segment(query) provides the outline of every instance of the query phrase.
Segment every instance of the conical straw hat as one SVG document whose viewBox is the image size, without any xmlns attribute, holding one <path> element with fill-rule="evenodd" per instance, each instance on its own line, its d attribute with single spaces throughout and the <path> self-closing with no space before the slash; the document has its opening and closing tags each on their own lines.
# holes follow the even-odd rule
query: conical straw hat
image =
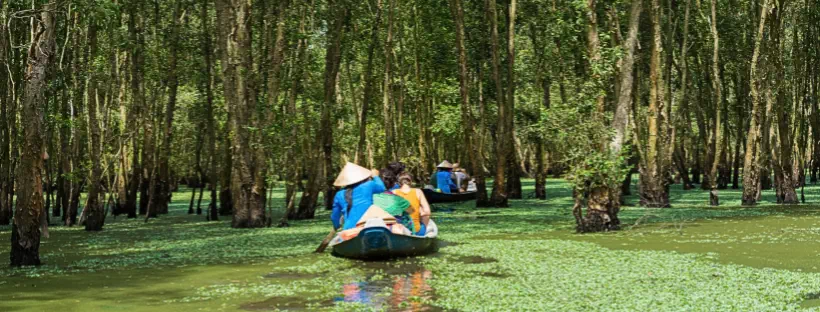
<svg viewBox="0 0 820 312">
<path fill-rule="evenodd" d="M 453 166 L 449 161 L 445 160 L 442 163 L 437 166 L 437 168 L 443 168 L 452 169 L 453 167 Z"/>
<path fill-rule="evenodd" d="M 380 219 L 384 220 L 386 224 L 391 224 L 396 222 L 395 217 L 391 215 L 381 208 L 375 205 L 371 205 L 363 216 L 358 221 L 357 225 L 365 224 L 367 220 L 374 219 Z"/>
<path fill-rule="evenodd" d="M 371 171 L 365 168 L 360 166 L 353 163 L 348 162 L 344 167 L 335 181 L 333 186 L 343 187 L 357 183 L 365 180 L 371 176 Z"/>
</svg>

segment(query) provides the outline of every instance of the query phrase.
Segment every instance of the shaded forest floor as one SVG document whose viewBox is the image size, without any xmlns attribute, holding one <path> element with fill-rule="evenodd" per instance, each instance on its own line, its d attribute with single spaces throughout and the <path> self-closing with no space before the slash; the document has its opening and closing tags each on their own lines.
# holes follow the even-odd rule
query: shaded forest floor
<svg viewBox="0 0 820 312">
<path fill-rule="evenodd" d="M 471 311 L 523 310 L 598 311 L 609 310 L 738 310 L 777 311 L 820 308 L 820 187 L 806 187 L 806 205 L 786 207 L 773 205 L 773 192 L 765 192 L 763 205 L 752 208 L 740 208 L 740 190 L 721 190 L 722 207 L 708 207 L 708 191 L 681 191 L 679 185 L 673 186 L 672 209 L 647 209 L 625 206 L 621 214 L 624 231 L 589 235 L 574 235 L 571 192 L 564 180 L 549 180 L 547 201 L 531 199 L 513 201 L 510 209 L 473 209 L 470 204 L 436 206 L 434 217 L 440 227 L 444 247 L 434 256 L 389 262 L 358 262 L 310 253 L 330 228 L 327 212 L 320 212 L 316 220 L 292 222 L 290 228 L 230 229 L 228 216 L 217 222 L 205 222 L 205 216 L 187 215 L 189 192 L 175 192 L 170 214 L 148 222 L 109 217 L 103 233 L 87 233 L 81 228 L 50 227 L 51 235 L 41 246 L 43 267 L 15 269 L 0 266 L 0 311 L 171 311 L 361 310 L 422 311 L 452 310 Z M 10 227 L 0 227 L 0 241 L 10 241 Z M 8 259 L 9 245 L 0 244 L 0 258 Z M 274 207 L 282 207 L 282 190 L 276 190 Z M 525 194 L 532 193 L 532 181 L 526 181 Z M 626 203 L 634 204 L 638 198 L 629 196 Z"/>
</svg>

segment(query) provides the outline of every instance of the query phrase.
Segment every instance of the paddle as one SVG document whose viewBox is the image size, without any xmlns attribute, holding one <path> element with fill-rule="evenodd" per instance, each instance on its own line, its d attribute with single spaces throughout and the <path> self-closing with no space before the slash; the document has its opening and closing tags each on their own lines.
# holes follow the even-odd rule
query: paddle
<svg viewBox="0 0 820 312">
<path fill-rule="evenodd" d="M 315 253 L 323 253 L 324 251 L 327 247 L 332 239 L 333 239 L 337 232 L 337 229 L 334 228 L 325 238 L 318 247 L 315 251 Z"/>
</svg>

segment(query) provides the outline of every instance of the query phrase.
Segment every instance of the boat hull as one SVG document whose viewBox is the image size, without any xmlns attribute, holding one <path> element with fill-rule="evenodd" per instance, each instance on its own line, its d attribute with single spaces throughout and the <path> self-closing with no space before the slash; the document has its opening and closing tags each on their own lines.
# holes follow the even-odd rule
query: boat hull
<svg viewBox="0 0 820 312">
<path fill-rule="evenodd" d="M 386 228 L 380 227 L 363 229 L 356 237 L 333 246 L 333 255 L 339 257 L 363 260 L 379 260 L 395 258 L 420 256 L 432 253 L 438 251 L 438 243 L 437 238 L 411 236 L 394 234 Z"/>
<path fill-rule="evenodd" d="M 432 204 L 437 203 L 444 203 L 461 202 L 475 200 L 476 198 L 476 192 L 472 192 L 454 193 L 449 194 L 438 192 L 428 189 L 423 189 L 423 192 L 428 202 Z"/>
</svg>

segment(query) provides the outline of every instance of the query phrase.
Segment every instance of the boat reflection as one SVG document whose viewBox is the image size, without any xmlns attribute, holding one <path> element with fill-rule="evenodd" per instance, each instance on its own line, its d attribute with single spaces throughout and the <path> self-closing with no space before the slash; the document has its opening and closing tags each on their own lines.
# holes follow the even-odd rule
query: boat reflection
<svg viewBox="0 0 820 312">
<path fill-rule="evenodd" d="M 336 301 L 362 303 L 377 309 L 385 309 L 391 311 L 435 311 L 440 310 L 424 302 L 433 299 L 433 290 L 427 282 L 432 276 L 432 271 L 421 269 L 412 273 L 395 275 L 383 279 L 371 280 L 364 282 L 357 282 L 343 285 L 342 296 L 336 298 Z M 386 294 L 387 289 L 391 291 Z"/>
</svg>

